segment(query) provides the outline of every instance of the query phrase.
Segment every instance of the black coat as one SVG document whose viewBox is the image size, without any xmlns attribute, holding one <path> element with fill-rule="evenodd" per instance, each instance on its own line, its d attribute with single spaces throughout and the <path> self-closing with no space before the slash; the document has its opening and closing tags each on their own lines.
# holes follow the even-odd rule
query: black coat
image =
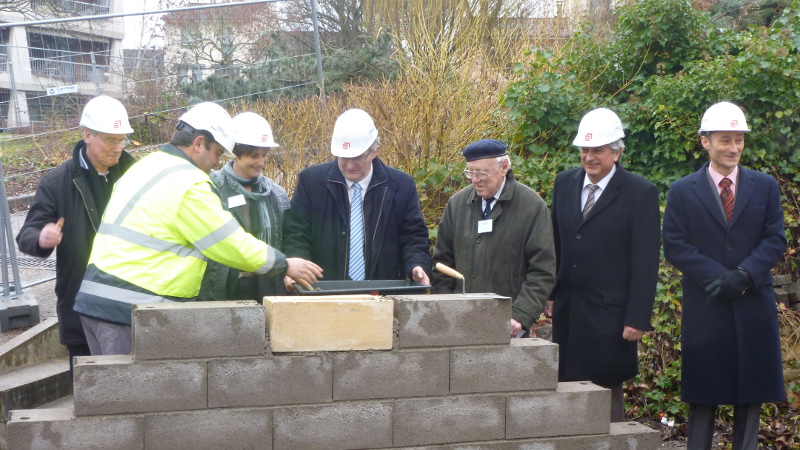
<svg viewBox="0 0 800 450">
<path fill-rule="evenodd" d="M 664 219 L 664 251 L 666 259 L 682 272 L 682 400 L 695 404 L 746 404 L 783 401 L 787 399 L 784 386 L 777 312 L 771 270 L 784 254 L 787 245 L 783 228 L 784 219 L 778 183 L 768 175 L 740 167 L 731 223 L 727 224 L 716 190 L 708 180 L 707 164 L 700 170 L 673 183 L 669 191 Z M 707 294 L 699 283 L 716 278 L 739 266 L 744 267 L 753 278 L 753 287 L 736 300 L 707 300 Z"/>
<path fill-rule="evenodd" d="M 556 287 L 551 297 L 554 301 L 553 322 L 553 339 L 559 346 L 559 378 L 563 381 L 586 380 L 604 384 L 619 383 L 635 376 L 638 370 L 637 343 L 622 339 L 624 325 L 645 331 L 651 329 L 650 322 L 656 289 L 660 256 L 660 216 L 657 190 L 653 184 L 641 177 L 626 171 L 617 163 L 615 173 L 585 220 L 581 213 L 581 195 L 585 173 L 581 168 L 564 171 L 556 177 L 551 210 L 558 266 Z"/>
<path fill-rule="evenodd" d="M 364 214 L 366 261 L 365 275 L 367 280 L 394 280 L 411 279 L 411 272 L 415 266 L 421 266 L 430 276 L 431 268 L 427 228 L 421 211 L 414 181 L 411 176 L 384 164 L 376 157 L 373 161 L 373 175 L 364 200 Z M 286 211 L 284 225 L 284 251 L 287 257 L 300 257 L 311 260 L 324 268 L 324 280 L 347 280 L 348 245 L 349 239 L 349 200 L 346 182 L 338 166 L 337 160 L 304 169 L 299 175 L 298 182 L 291 201 L 291 208 Z"/>
<path fill-rule="evenodd" d="M 25 221 L 16 238 L 20 252 L 39 257 L 49 257 L 54 249 L 44 249 L 39 246 L 39 234 L 46 223 L 57 222 L 60 217 L 66 218 L 62 229 L 63 237 L 61 242 L 56 248 L 56 279 L 55 292 L 57 299 L 56 305 L 61 343 L 65 345 L 86 345 L 86 340 L 78 314 L 73 311 L 75 297 L 80 287 L 90 254 L 93 241 L 101 219 L 97 203 L 89 187 L 88 177 L 91 173 L 80 166 L 79 151 L 86 146 L 82 139 L 73 148 L 73 157 L 49 172 L 42 178 Z M 129 154 L 123 151 L 118 166 L 123 174 L 135 161 Z"/>
</svg>

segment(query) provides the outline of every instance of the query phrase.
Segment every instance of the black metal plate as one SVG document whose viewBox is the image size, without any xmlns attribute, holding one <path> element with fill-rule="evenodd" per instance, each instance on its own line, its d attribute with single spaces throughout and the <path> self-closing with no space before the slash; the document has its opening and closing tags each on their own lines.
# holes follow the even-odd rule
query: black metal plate
<svg viewBox="0 0 800 450">
<path fill-rule="evenodd" d="M 299 283 L 294 285 L 296 290 L 300 295 L 335 295 L 358 294 L 374 294 L 378 295 L 399 294 L 423 294 L 432 286 L 409 280 L 367 280 L 363 281 L 341 280 L 335 281 L 319 281 L 311 286 L 316 289 L 310 291 L 303 288 Z"/>
</svg>

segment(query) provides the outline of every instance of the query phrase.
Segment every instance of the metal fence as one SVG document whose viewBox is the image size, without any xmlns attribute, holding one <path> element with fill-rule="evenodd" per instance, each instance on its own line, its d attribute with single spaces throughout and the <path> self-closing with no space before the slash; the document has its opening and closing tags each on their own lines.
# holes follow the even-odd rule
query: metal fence
<svg viewBox="0 0 800 450">
<path fill-rule="evenodd" d="M 82 16 L 90 15 L 109 14 L 109 4 L 108 0 L 101 0 L 97 2 L 85 2 L 70 0 L 62 0 L 55 2 L 52 0 L 31 0 L 31 6 L 34 11 L 46 8 L 49 10 L 54 9 L 60 12 L 69 13 Z"/>
</svg>

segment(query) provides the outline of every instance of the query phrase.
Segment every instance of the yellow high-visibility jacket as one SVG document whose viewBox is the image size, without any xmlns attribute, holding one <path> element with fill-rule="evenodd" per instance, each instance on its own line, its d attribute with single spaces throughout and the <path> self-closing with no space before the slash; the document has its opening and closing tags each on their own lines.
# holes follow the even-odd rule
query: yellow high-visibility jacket
<svg viewBox="0 0 800 450">
<path fill-rule="evenodd" d="M 137 162 L 116 184 L 95 239 L 87 270 L 75 303 L 75 312 L 122 324 L 131 324 L 131 305 L 167 301 L 191 301 L 197 296 L 208 259 L 245 271 L 272 276 L 283 275 L 287 267 L 284 255 L 243 230 L 230 213 L 222 208 L 219 198 L 212 189 L 213 185 L 207 174 L 201 170 L 177 147 L 167 144 L 157 151 Z"/>
</svg>

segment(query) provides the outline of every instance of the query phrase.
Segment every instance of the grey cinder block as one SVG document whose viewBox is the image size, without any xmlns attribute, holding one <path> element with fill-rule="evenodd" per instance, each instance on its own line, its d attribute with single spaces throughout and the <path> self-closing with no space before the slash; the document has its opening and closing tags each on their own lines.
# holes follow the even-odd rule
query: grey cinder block
<svg viewBox="0 0 800 450">
<path fill-rule="evenodd" d="M 208 370 L 209 407 L 265 406 L 287 404 L 318 403 L 330 402 L 332 398 L 332 366 L 330 353 L 313 356 L 294 356 L 284 355 L 259 358 L 218 359 L 209 361 Z"/>
<path fill-rule="evenodd" d="M 558 384 L 556 392 L 545 392 L 508 396 L 506 439 L 516 439 L 534 437 L 582 435 L 587 434 L 609 434 L 610 412 L 610 390 L 602 388 L 590 382 L 563 382 Z"/>
<path fill-rule="evenodd" d="M 775 287 L 774 290 L 776 301 L 778 303 L 784 304 L 788 307 L 790 305 L 789 298 L 789 294 L 783 288 Z"/>
<path fill-rule="evenodd" d="M 52 409 L 22 410 L 12 411 L 10 420 L 7 425 L 9 450 L 40 450 L 61 449 L 106 450 L 110 448 L 131 449 L 144 449 L 144 426 L 142 417 L 130 416 L 75 417 L 71 408 L 54 408 Z"/>
<path fill-rule="evenodd" d="M 147 450 L 196 450 L 219 449 L 234 450 L 243 449 L 268 449 L 272 447 L 272 410 L 266 408 L 262 409 L 219 409 L 198 411 L 151 414 L 145 416 L 144 423 L 145 435 L 145 443 Z"/>
<path fill-rule="evenodd" d="M 777 274 L 775 275 L 774 276 L 774 286 L 779 286 L 784 285 L 791 284 L 793 280 L 792 279 L 791 274 Z"/>
<path fill-rule="evenodd" d="M 244 356 L 255 356 L 264 354 L 266 346 L 266 326 L 264 309 L 254 301 L 233 301 L 225 302 L 168 303 L 136 305 L 133 310 L 132 330 L 133 334 L 133 353 L 138 360 L 196 358 Z"/>
<path fill-rule="evenodd" d="M 346 402 L 317 407 L 278 408 L 274 411 L 273 450 L 293 449 L 316 449 L 379 448 L 392 446 L 392 402 Z"/>
<path fill-rule="evenodd" d="M 547 341 L 535 339 L 512 339 L 510 345 L 485 347 L 455 348 L 450 353 L 450 393 L 471 393 L 517 391 L 554 390 L 558 383 L 558 346 Z"/>
<path fill-rule="evenodd" d="M 454 396 L 443 398 L 409 399 L 397 400 L 394 407 L 394 446 L 424 445 L 502 439 L 505 433 L 505 419 L 506 399 L 498 395 L 481 395 L 479 396 Z"/>
<path fill-rule="evenodd" d="M 394 296 L 395 304 L 395 317 L 399 325 L 397 340 L 397 346 L 401 348 L 476 345 L 507 344 L 510 338 L 511 300 L 458 294 L 440 295 Z"/>
<path fill-rule="evenodd" d="M 202 409 L 207 407 L 207 370 L 205 361 L 152 361 L 134 362 L 132 355 L 78 357 L 74 370 L 74 405 L 76 416 L 129 413 Z"/>
<path fill-rule="evenodd" d="M 343 352 L 335 354 L 334 359 L 333 396 L 335 400 L 394 398 L 447 395 L 449 382 L 449 358 L 447 350 L 410 350 L 387 352 Z"/>
<path fill-rule="evenodd" d="M 787 293 L 788 297 L 789 304 L 800 303 L 800 283 L 794 283 L 788 284 L 783 286 L 782 289 Z"/>
</svg>

